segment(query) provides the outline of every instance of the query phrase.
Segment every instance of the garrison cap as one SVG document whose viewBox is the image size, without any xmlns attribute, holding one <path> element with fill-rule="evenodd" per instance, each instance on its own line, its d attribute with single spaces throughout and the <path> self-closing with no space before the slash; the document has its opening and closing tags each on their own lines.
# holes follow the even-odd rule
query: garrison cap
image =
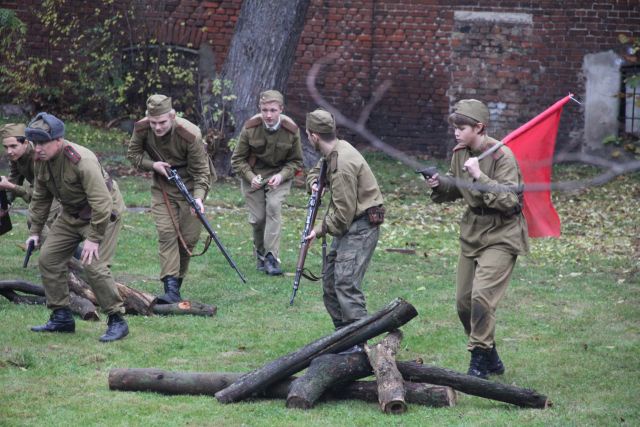
<svg viewBox="0 0 640 427">
<path fill-rule="evenodd" d="M 63 122 L 55 116 L 45 112 L 41 112 L 31 121 L 25 130 L 25 134 L 26 138 L 35 144 L 48 142 L 60 138 L 64 137 L 65 131 L 65 127 Z"/>
<path fill-rule="evenodd" d="M 487 127 L 489 123 L 489 116 L 490 116 L 488 107 L 482 102 L 478 100 L 474 99 L 465 99 L 456 103 L 453 108 L 453 112 L 467 117 L 482 123 Z"/>
<path fill-rule="evenodd" d="M 262 92 L 260 95 L 260 103 L 277 102 L 281 105 L 285 104 L 284 103 L 284 99 L 283 96 L 279 91 L 275 90 L 269 90 Z"/>
<path fill-rule="evenodd" d="M 146 104 L 147 108 L 146 113 L 147 116 L 158 116 L 170 112 L 172 109 L 172 99 L 164 95 L 159 94 L 155 94 L 148 97 Z"/>
<path fill-rule="evenodd" d="M 331 113 L 323 109 L 317 109 L 312 112 L 306 114 L 306 129 L 311 132 L 321 134 L 325 134 L 332 133 L 336 131 L 335 119 Z"/>
<path fill-rule="evenodd" d="M 25 138 L 25 130 L 26 126 L 24 124 L 8 123 L 0 128 L 0 139 L 3 139 L 13 137 L 20 137 Z"/>
</svg>

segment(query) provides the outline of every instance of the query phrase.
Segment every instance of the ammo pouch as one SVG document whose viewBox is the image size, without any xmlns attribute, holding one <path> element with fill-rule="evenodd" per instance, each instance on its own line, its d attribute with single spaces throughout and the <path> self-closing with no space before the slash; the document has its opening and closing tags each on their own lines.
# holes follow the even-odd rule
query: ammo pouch
<svg viewBox="0 0 640 427">
<path fill-rule="evenodd" d="M 366 212 L 370 225 L 381 225 L 384 221 L 385 209 L 383 205 L 378 206 L 374 206 L 367 209 Z"/>
</svg>

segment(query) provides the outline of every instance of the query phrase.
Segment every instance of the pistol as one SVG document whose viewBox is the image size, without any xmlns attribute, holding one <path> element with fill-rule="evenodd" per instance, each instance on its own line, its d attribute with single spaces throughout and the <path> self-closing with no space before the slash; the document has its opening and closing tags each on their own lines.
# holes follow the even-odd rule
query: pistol
<svg viewBox="0 0 640 427">
<path fill-rule="evenodd" d="M 23 263 L 23 268 L 27 268 L 29 260 L 35 248 L 35 244 L 34 240 L 30 240 L 27 248 L 25 257 Z"/>
<path fill-rule="evenodd" d="M 437 167 L 433 166 L 428 166 L 422 169 L 414 171 L 418 173 L 422 174 L 425 179 L 429 179 L 438 172 Z"/>
</svg>

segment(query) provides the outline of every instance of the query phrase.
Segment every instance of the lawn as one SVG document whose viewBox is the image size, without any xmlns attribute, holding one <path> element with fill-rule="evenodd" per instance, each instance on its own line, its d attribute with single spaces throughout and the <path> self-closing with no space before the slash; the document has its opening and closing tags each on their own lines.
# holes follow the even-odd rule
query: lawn
<svg viewBox="0 0 640 427">
<path fill-rule="evenodd" d="M 531 254 L 520 258 L 509 289 L 498 310 L 497 343 L 508 372 L 495 380 L 537 390 L 551 399 L 554 407 L 544 410 L 522 409 L 503 403 L 460 394 L 457 406 L 440 410 L 411 404 L 408 413 L 398 416 L 383 415 L 376 404 L 353 401 L 326 401 L 307 411 L 286 409 L 281 400 L 260 400 L 224 405 L 207 396 L 177 396 L 109 391 L 107 379 L 110 368 L 154 368 L 178 371 L 247 372 L 333 332 L 331 322 L 323 307 L 320 285 L 303 279 L 294 307 L 288 305 L 307 198 L 303 190 L 295 187 L 286 202 L 281 255 L 285 276 L 271 278 L 255 270 L 250 231 L 238 183 L 233 179 L 218 181 L 206 202 L 209 221 L 249 282 L 243 285 L 213 244 L 205 256 L 194 259 L 182 290 L 185 298 L 216 305 L 219 313 L 213 318 L 178 316 L 128 316 L 131 333 L 125 340 L 109 344 L 98 343 L 106 323 L 76 320 L 76 334 L 35 334 L 28 327 L 45 322 L 50 312 L 43 306 L 14 305 L 1 297 L 0 384 L 0 425 L 231 425 L 289 426 L 454 425 L 485 426 L 540 425 L 639 425 L 640 413 L 637 394 L 640 383 L 640 214 L 640 173 L 619 177 L 603 186 L 553 194 L 564 227 L 560 239 L 533 239 Z M 404 337 L 398 359 L 424 358 L 425 363 L 466 372 L 469 356 L 465 349 L 465 337 L 454 308 L 455 270 L 458 252 L 458 222 L 463 205 L 432 205 L 420 179 L 411 170 L 377 153 L 366 154 L 382 186 L 388 216 L 364 284 L 369 311 L 374 312 L 398 296 L 414 304 L 420 315 L 403 327 Z M 156 235 L 152 217 L 146 209 L 150 201 L 148 177 L 128 174 L 124 160 L 126 135 L 71 124 L 67 139 L 94 147 L 108 169 L 113 170 L 129 209 L 112 271 L 118 281 L 154 294 L 160 291 Z M 22 246 L 27 236 L 24 203 L 15 203 L 14 230 L 0 238 L 0 280 L 21 279 L 40 284 L 36 253 L 27 269 L 22 269 Z M 571 180 L 595 174 L 594 169 L 572 165 L 555 167 L 554 180 Z M 306 264 L 317 273 L 320 268 L 320 247 L 313 246 Z M 394 248 L 415 248 L 413 256 L 386 250 Z"/>
</svg>

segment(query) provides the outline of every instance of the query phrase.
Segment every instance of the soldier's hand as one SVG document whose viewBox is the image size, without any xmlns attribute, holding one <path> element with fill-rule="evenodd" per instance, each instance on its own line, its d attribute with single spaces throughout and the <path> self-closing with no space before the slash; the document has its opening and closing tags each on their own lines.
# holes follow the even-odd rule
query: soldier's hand
<svg viewBox="0 0 640 427">
<path fill-rule="evenodd" d="M 195 202 L 199 208 L 200 212 L 200 213 L 204 213 L 204 206 L 201 199 L 196 197 Z M 196 216 L 196 212 L 195 211 L 192 207 L 191 210 L 191 214 L 194 216 Z"/>
<path fill-rule="evenodd" d="M 13 190 L 15 187 L 15 185 L 9 181 L 7 177 L 5 176 L 0 176 L 0 190 Z"/>
<path fill-rule="evenodd" d="M 84 240 L 83 247 L 80 260 L 84 264 L 91 264 L 95 258 L 95 260 L 99 260 L 99 243 L 93 242 L 89 240 Z"/>
<path fill-rule="evenodd" d="M 25 244 L 27 248 L 32 240 L 34 243 L 34 248 L 39 248 L 40 242 L 40 236 L 38 235 L 32 235 L 30 236 L 29 236 L 25 243 Z"/>
<path fill-rule="evenodd" d="M 167 168 L 171 168 L 171 166 L 169 163 L 161 161 L 157 161 L 153 163 L 153 170 L 160 175 L 166 177 L 164 178 L 168 178 L 167 172 L 166 170 Z"/>
<path fill-rule="evenodd" d="M 261 188 L 263 184 L 263 180 L 261 176 L 262 175 L 257 175 L 252 179 L 251 183 L 251 187 L 254 189 L 257 189 Z"/>
<path fill-rule="evenodd" d="M 305 237 L 305 241 L 308 241 L 310 246 L 312 244 L 316 237 L 316 233 L 315 230 L 311 230 L 311 232 Z"/>
<path fill-rule="evenodd" d="M 440 185 L 439 178 L 439 174 L 437 173 L 436 173 L 430 177 L 431 178 L 426 179 L 426 182 L 429 187 L 432 188 L 438 187 Z"/>
<path fill-rule="evenodd" d="M 269 186 L 274 188 L 280 185 L 283 179 L 281 174 L 277 174 L 271 177 L 267 183 Z"/>
<path fill-rule="evenodd" d="M 479 161 L 477 157 L 470 157 L 464 164 L 464 170 L 466 170 L 469 174 L 469 175 L 475 179 L 479 178 L 481 173 L 479 165 Z"/>
</svg>

